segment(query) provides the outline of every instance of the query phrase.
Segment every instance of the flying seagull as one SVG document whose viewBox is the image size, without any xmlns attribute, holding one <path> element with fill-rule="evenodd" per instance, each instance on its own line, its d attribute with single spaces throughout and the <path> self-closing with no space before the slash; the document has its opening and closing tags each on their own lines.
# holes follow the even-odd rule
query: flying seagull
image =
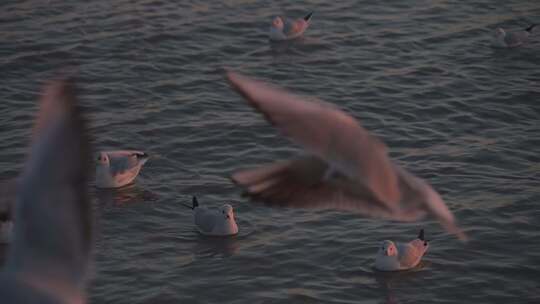
<svg viewBox="0 0 540 304">
<path fill-rule="evenodd" d="M 24 170 L 18 181 L 17 193 L 14 216 L 14 234 L 5 265 L 0 275 L 0 298 L 3 303 L 86 303 L 85 289 L 92 245 L 91 236 L 91 208 L 87 193 L 88 174 L 91 160 L 89 140 L 76 98 L 72 82 L 68 80 L 59 80 L 49 84 L 44 90 L 41 100 L 29 154 Z"/>
<path fill-rule="evenodd" d="M 389 158 L 386 145 L 382 141 L 362 127 L 357 120 L 332 105 L 295 95 L 284 90 L 233 72 L 228 72 L 227 77 L 232 87 L 245 98 L 249 105 L 261 112 L 269 122 L 285 135 L 304 148 L 310 155 L 278 161 L 255 168 L 240 170 L 232 174 L 231 179 L 244 189 L 246 195 L 255 200 L 274 205 L 293 207 L 308 207 L 329 208 L 352 211 L 371 217 L 382 218 L 401 221 L 416 221 L 429 214 L 435 217 L 446 230 L 457 235 L 461 240 L 465 240 L 466 236 L 457 225 L 454 217 L 438 193 L 424 180 L 410 173 Z"/>
</svg>

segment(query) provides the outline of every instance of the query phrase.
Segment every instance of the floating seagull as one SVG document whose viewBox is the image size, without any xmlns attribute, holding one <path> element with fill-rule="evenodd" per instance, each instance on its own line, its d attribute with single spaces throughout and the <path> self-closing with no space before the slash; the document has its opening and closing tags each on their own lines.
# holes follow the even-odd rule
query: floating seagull
<svg viewBox="0 0 540 304">
<path fill-rule="evenodd" d="M 495 35 L 496 40 L 496 44 L 501 47 L 507 47 L 511 48 L 520 46 L 527 42 L 531 34 L 533 29 L 537 26 L 537 24 L 533 24 L 523 30 L 515 31 L 511 32 L 507 32 L 502 28 L 497 28 Z"/>
<path fill-rule="evenodd" d="M 311 155 L 280 161 L 255 168 L 235 172 L 231 177 L 234 182 L 245 189 L 245 194 L 253 199 L 273 205 L 296 207 L 308 207 L 331 208 L 352 211 L 368 216 L 403 221 L 416 221 L 430 213 L 450 232 L 458 235 L 460 239 L 465 240 L 465 235 L 457 226 L 453 215 L 439 195 L 426 181 L 413 175 L 391 160 L 384 143 L 365 129 L 351 116 L 333 106 L 294 95 L 286 91 L 229 71 L 227 76 L 230 83 L 248 102 L 252 106 L 262 113 L 268 121 L 286 135 L 309 151 Z"/>
<path fill-rule="evenodd" d="M 219 210 L 210 210 L 204 207 L 200 207 L 196 197 L 193 197 L 192 201 L 192 205 L 190 208 L 194 210 L 194 222 L 197 229 L 201 234 L 211 236 L 227 236 L 236 235 L 238 232 L 238 227 L 236 223 L 232 206 L 228 204 L 223 205 Z"/>
<path fill-rule="evenodd" d="M 375 262 L 375 268 L 382 271 L 394 271 L 411 269 L 417 266 L 426 252 L 429 246 L 424 237 L 424 230 L 421 229 L 418 237 L 412 241 L 407 243 L 394 242 L 389 240 L 384 240 L 378 251 Z"/>
<path fill-rule="evenodd" d="M 131 183 L 138 175 L 142 167 L 148 159 L 148 154 L 139 151 L 127 150 L 121 150 L 119 151 L 103 151 L 99 153 L 97 157 L 96 174 L 96 186 L 99 188 L 116 188 L 124 186 Z"/>
<path fill-rule="evenodd" d="M 275 17 L 272 22 L 270 29 L 270 40 L 279 41 L 287 40 L 291 40 L 300 37 L 306 30 L 309 26 L 311 17 L 313 13 L 311 12 L 303 18 L 292 21 L 288 21 L 284 23 L 283 19 L 279 16 Z"/>
<path fill-rule="evenodd" d="M 70 81 L 56 81 L 47 86 L 41 99 L 41 106 L 35 126 L 33 140 L 23 173 L 18 182 L 17 195 L 14 207 L 14 235 L 3 270 L 0 274 L 0 298 L 2 303 L 86 303 L 85 288 L 92 245 L 91 239 L 91 207 L 87 192 L 87 185 L 91 159 L 89 141 L 74 93 L 74 89 Z"/>
</svg>

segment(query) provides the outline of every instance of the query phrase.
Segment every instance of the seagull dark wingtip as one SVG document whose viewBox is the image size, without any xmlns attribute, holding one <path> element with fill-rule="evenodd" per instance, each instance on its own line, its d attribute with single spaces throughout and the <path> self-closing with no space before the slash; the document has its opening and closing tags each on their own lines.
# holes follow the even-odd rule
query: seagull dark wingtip
<svg viewBox="0 0 540 304">
<path fill-rule="evenodd" d="M 192 209 L 194 209 L 199 206 L 198 200 L 197 200 L 196 196 L 193 196 L 192 199 Z"/>
<path fill-rule="evenodd" d="M 419 233 L 418 238 L 419 239 L 423 241 L 425 240 L 424 235 L 424 229 L 422 228 Z"/>
<path fill-rule="evenodd" d="M 530 26 L 525 29 L 525 31 L 529 32 L 530 34 L 534 28 L 535 27 L 539 24 L 531 24 Z"/>
</svg>

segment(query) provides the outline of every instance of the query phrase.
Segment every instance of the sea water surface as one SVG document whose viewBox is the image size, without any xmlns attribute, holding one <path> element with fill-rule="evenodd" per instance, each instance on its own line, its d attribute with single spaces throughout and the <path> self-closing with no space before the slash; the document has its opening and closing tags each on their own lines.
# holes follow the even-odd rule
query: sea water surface
<svg viewBox="0 0 540 304">
<path fill-rule="evenodd" d="M 67 66 L 77 66 L 81 101 L 89 116 L 96 149 L 141 149 L 151 156 L 134 185 L 117 191 L 91 191 L 95 212 L 95 260 L 88 290 L 89 303 L 540 303 L 540 28 L 525 47 L 500 50 L 491 46 L 492 33 L 497 26 L 518 30 L 540 20 L 540 2 L 520 0 L 494 1 L 483 0 L 295 1 L 175 1 L 163 0 L 119 1 L 2 0 L 0 8 L 0 180 L 16 177 L 23 167 L 41 85 Z M 224 81 L 224 66 L 272 82 L 308 96 L 316 96 L 345 110 L 388 144 L 390 154 L 400 165 L 428 180 L 440 192 L 471 240 L 463 244 L 430 218 L 413 224 L 367 219 L 348 212 L 272 208 L 247 202 L 227 177 L 235 170 L 296 155 L 298 147 L 282 137 Z M 377 247 L 384 238 L 405 241 L 414 238 L 421 227 L 432 245 L 420 268 L 404 273 L 378 273 L 372 268 Z M 194 230 L 191 211 L 180 204 L 189 203 L 193 194 L 208 208 L 232 203 L 241 230 L 237 237 L 222 239 L 202 237 Z M 291 43 L 270 44 L 267 35 L 271 18 L 279 14 L 294 18 L 303 16 L 314 10 L 311 26 L 303 39 Z"/>
</svg>

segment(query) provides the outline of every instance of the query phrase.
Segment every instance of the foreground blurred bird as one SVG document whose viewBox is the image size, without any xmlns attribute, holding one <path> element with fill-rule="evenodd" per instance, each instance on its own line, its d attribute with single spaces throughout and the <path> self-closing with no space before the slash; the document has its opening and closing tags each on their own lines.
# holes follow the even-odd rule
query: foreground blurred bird
<svg viewBox="0 0 540 304">
<path fill-rule="evenodd" d="M 284 20 L 279 16 L 275 17 L 272 22 L 270 29 L 270 35 L 269 33 L 270 40 L 276 41 L 291 40 L 299 37 L 306 31 L 309 26 L 311 18 L 313 14 L 312 12 L 303 18 L 297 19 L 293 21 Z"/>
<path fill-rule="evenodd" d="M 407 243 L 394 242 L 386 239 L 379 248 L 375 261 L 375 268 L 382 271 L 390 271 L 407 270 L 416 267 L 420 262 L 422 258 L 426 253 L 429 246 L 428 242 L 424 237 L 424 230 L 421 229 L 417 238 Z"/>
<path fill-rule="evenodd" d="M 91 208 L 87 193 L 87 185 L 91 159 L 89 141 L 76 99 L 72 82 L 65 80 L 50 83 L 44 90 L 35 126 L 30 152 L 23 172 L 18 182 L 14 216 L 14 235 L 3 271 L 0 274 L 0 303 L 86 303 L 85 288 L 92 246 L 91 237 Z"/>
<path fill-rule="evenodd" d="M 13 228 L 13 223 L 11 219 L 11 215 L 8 213 L 4 213 L 0 214 L 0 244 L 7 244 L 11 241 Z"/>
<path fill-rule="evenodd" d="M 140 151 L 126 150 L 119 150 L 117 151 L 103 151 L 98 153 L 96 165 L 96 186 L 99 188 L 119 188 L 132 183 L 139 173 L 143 165 L 145 164 L 149 157 L 146 153 Z"/>
<path fill-rule="evenodd" d="M 9 214 L 4 214 L 0 215 L 0 244 L 8 244 L 11 240 L 12 237 L 13 223 Z"/>
<path fill-rule="evenodd" d="M 12 238 L 13 224 L 12 217 L 13 219 L 13 206 L 15 198 L 16 180 L 11 180 L 7 181 L 0 182 L 0 244 L 9 244 Z"/>
<path fill-rule="evenodd" d="M 527 42 L 533 30 L 538 24 L 533 24 L 526 28 L 526 29 L 509 32 L 507 32 L 502 28 L 497 28 L 495 34 L 496 44 L 501 47 L 507 47 L 511 48 L 520 46 Z"/>
<path fill-rule="evenodd" d="M 280 161 L 252 169 L 243 170 L 233 173 L 232 180 L 245 189 L 245 194 L 253 199 L 273 205 L 296 207 L 311 207 L 332 208 L 357 212 L 368 216 L 403 221 L 415 221 L 430 213 L 450 232 L 458 235 L 459 239 L 466 240 L 466 235 L 456 225 L 454 217 L 438 194 L 426 181 L 413 175 L 395 163 L 389 158 L 385 144 L 361 126 L 353 117 L 330 105 L 294 95 L 286 91 L 229 71 L 227 76 L 230 83 L 250 104 L 264 115 L 266 119 L 283 133 L 310 152 L 310 155 Z"/>
</svg>

